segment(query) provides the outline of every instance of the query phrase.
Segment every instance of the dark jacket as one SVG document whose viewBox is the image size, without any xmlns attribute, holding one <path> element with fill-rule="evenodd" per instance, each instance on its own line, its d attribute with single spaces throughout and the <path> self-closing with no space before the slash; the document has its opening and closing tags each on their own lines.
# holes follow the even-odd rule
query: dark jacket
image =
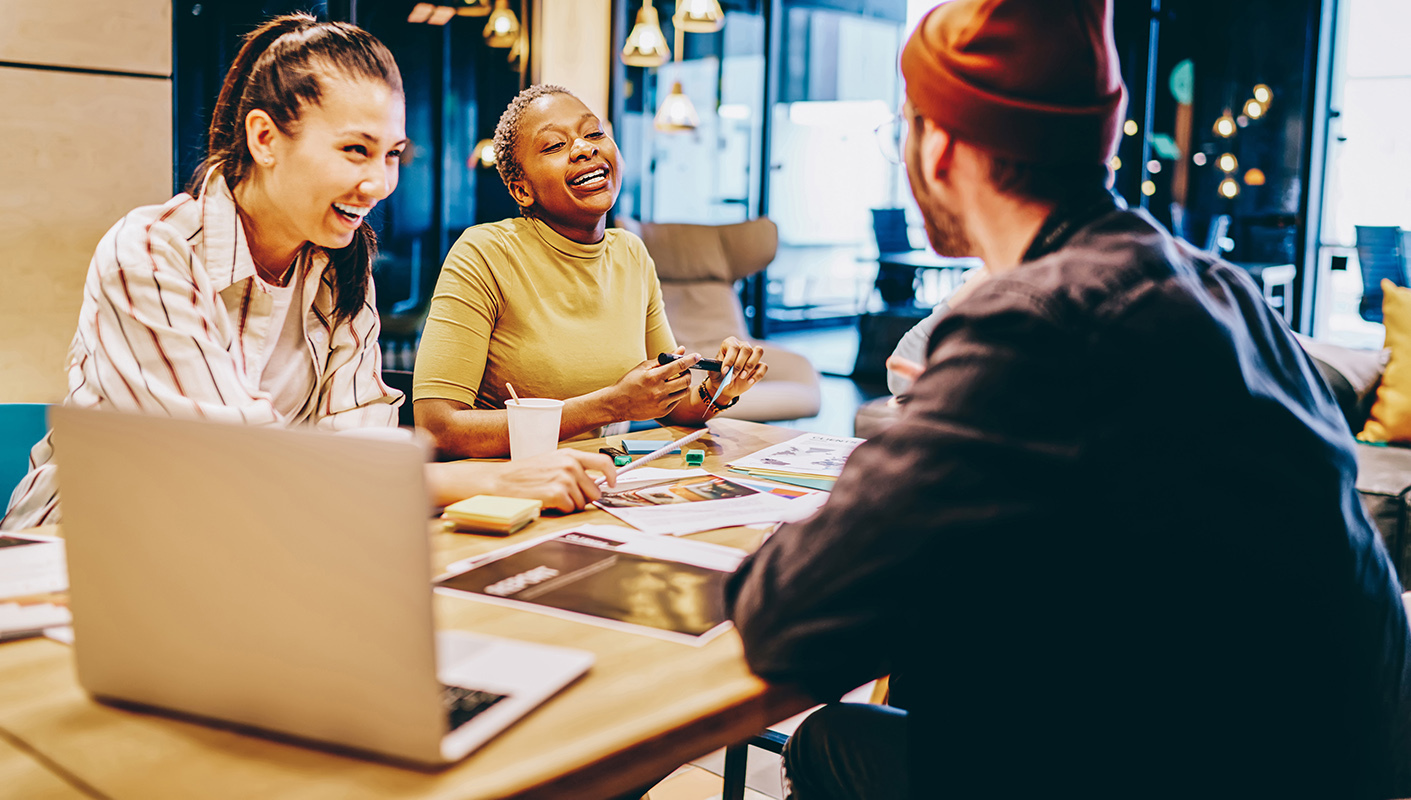
<svg viewBox="0 0 1411 800">
<path fill-rule="evenodd" d="M 1175 239 L 1146 215 L 1108 204 L 1019 268 L 985 283 L 940 323 L 928 364 L 898 422 L 854 452 L 826 507 L 811 520 L 780 529 L 732 578 L 726 595 L 753 670 L 768 680 L 799 684 L 826 700 L 882 674 L 894 673 L 896 703 L 908 709 L 915 796 L 1200 797 L 1361 798 L 1404 794 L 1409 748 L 1403 728 L 1411 682 L 1407 621 L 1393 569 L 1357 498 L 1351 437 L 1339 410 L 1304 353 L 1246 274 Z"/>
</svg>

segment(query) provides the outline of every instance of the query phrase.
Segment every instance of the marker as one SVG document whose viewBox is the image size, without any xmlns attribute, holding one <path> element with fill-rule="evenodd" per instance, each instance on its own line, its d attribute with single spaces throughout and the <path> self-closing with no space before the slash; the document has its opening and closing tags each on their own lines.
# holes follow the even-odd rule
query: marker
<svg viewBox="0 0 1411 800">
<path fill-rule="evenodd" d="M 716 372 L 720 372 L 722 368 L 722 362 L 717 359 L 702 359 L 690 368 L 693 369 Z M 671 363 L 682 357 L 678 355 L 669 353 L 661 353 L 657 358 L 659 365 L 666 365 Z"/>
</svg>

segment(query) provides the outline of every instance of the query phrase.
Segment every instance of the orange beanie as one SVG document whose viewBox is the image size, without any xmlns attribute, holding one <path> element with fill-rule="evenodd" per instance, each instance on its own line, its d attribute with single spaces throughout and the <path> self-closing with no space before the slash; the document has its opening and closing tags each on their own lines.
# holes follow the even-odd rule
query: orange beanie
<svg viewBox="0 0 1411 800">
<path fill-rule="evenodd" d="M 1105 163 L 1116 151 L 1127 101 L 1113 37 L 1111 0 L 954 0 L 936 7 L 924 17 L 903 49 L 900 63 L 908 97 L 915 108 L 957 139 L 1000 156 L 1027 163 Z"/>
</svg>

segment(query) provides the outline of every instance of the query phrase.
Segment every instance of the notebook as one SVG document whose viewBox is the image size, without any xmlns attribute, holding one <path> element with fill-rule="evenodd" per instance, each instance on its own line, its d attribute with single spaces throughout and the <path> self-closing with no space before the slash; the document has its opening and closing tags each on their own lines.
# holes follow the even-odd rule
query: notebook
<svg viewBox="0 0 1411 800">
<path fill-rule="evenodd" d="M 433 632 L 428 496 L 423 485 L 424 452 L 418 444 L 312 431 L 268 429 L 57 407 L 51 411 L 67 550 L 78 679 L 97 699 L 169 711 L 419 764 L 445 764 L 464 757 L 584 673 L 594 659 L 589 652 L 461 632 Z"/>
</svg>

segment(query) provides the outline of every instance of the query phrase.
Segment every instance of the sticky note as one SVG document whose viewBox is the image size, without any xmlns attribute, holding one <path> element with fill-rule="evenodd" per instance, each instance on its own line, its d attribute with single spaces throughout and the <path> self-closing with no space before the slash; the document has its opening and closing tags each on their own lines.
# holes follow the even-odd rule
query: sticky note
<svg viewBox="0 0 1411 800">
<path fill-rule="evenodd" d="M 645 454 L 653 452 L 669 444 L 669 440 L 632 440 L 624 439 L 622 442 L 623 447 L 629 454 Z M 677 454 L 681 450 L 677 448 L 668 452 Z"/>
</svg>

